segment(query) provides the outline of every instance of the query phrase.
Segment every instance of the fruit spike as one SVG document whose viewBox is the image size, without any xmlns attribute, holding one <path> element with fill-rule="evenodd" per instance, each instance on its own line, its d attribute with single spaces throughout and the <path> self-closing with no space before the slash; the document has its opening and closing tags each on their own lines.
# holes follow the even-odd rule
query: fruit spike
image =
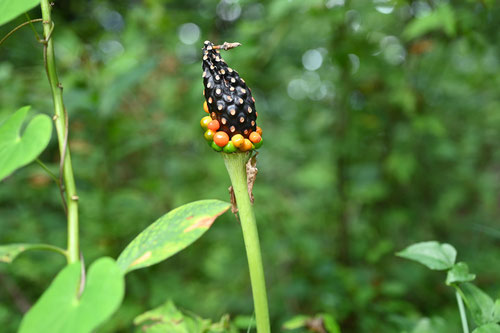
<svg viewBox="0 0 500 333">
<path fill-rule="evenodd" d="M 256 121 L 257 115 L 253 98 L 250 90 L 236 71 L 228 66 L 222 58 L 218 49 L 226 50 L 242 45 L 238 43 L 225 43 L 221 45 L 214 45 L 209 41 L 205 41 L 203 49 L 203 59 L 202 63 L 203 73 L 203 81 L 205 89 L 205 98 L 207 103 L 210 116 L 220 124 L 220 131 L 226 132 L 230 138 L 239 133 L 248 139 L 250 133 L 256 131 Z"/>
</svg>

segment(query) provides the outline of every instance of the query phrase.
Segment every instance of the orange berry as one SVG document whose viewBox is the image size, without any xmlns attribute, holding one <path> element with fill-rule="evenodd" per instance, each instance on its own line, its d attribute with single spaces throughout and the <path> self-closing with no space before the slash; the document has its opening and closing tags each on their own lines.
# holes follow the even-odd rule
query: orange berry
<svg viewBox="0 0 500 333">
<path fill-rule="evenodd" d="M 213 120 L 211 121 L 210 121 L 208 125 L 208 129 L 212 130 L 213 131 L 217 131 L 220 127 L 218 120 Z"/>
<path fill-rule="evenodd" d="M 262 135 L 262 129 L 258 126 L 257 125 L 256 131 L 261 137 Z"/>
<path fill-rule="evenodd" d="M 240 148 L 240 150 L 244 152 L 247 151 L 251 150 L 252 148 L 252 142 L 248 139 L 244 139 L 243 145 Z"/>
<path fill-rule="evenodd" d="M 259 133 L 255 132 L 252 132 L 249 137 L 250 141 L 253 143 L 257 143 L 261 141 L 262 139 Z"/>
<path fill-rule="evenodd" d="M 220 131 L 216 133 L 213 139 L 216 144 L 220 147 L 224 147 L 229 141 L 229 137 L 228 134 L 222 131 Z"/>
<path fill-rule="evenodd" d="M 233 136 L 231 140 L 233 143 L 235 147 L 239 148 L 243 145 L 244 141 L 244 137 L 240 134 L 237 134 Z"/>
<path fill-rule="evenodd" d="M 203 105 L 204 111 L 208 113 L 209 113 L 209 111 L 208 106 L 206 100 Z"/>
</svg>

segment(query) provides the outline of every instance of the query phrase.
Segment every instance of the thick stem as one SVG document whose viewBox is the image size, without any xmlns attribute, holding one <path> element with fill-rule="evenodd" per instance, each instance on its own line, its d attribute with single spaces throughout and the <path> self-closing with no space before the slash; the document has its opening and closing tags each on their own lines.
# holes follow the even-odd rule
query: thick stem
<svg viewBox="0 0 500 333">
<path fill-rule="evenodd" d="M 41 0 L 41 8 L 43 20 L 44 36 L 44 56 L 47 75 L 51 89 L 55 112 L 54 119 L 58 139 L 59 149 L 61 157 L 62 173 L 66 195 L 68 232 L 68 263 L 72 263 L 79 260 L 78 212 L 78 200 L 71 161 L 67 132 L 68 131 L 66 111 L 64 107 L 62 92 L 62 86 L 59 82 L 56 70 L 55 57 L 52 37 L 52 32 L 54 25 L 51 19 L 51 7 L 48 0 Z"/>
<path fill-rule="evenodd" d="M 239 216 L 242 229 L 249 267 L 257 326 L 257 333 L 270 333 L 270 327 L 266 288 L 264 273 L 257 227 L 254 213 L 247 189 L 246 163 L 249 157 L 249 153 L 238 153 L 228 154 L 222 153 L 232 184 L 237 203 Z"/>
<path fill-rule="evenodd" d="M 462 324 L 463 332 L 465 333 L 469 333 L 468 323 L 467 320 L 464 304 L 461 296 L 457 290 L 456 292 L 456 296 L 460 314 Z"/>
</svg>

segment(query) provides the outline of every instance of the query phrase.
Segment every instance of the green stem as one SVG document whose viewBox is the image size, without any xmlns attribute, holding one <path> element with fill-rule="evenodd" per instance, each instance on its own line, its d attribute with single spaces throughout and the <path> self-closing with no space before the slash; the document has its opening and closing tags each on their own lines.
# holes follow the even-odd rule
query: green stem
<svg viewBox="0 0 500 333">
<path fill-rule="evenodd" d="M 35 161 L 56 183 L 57 184 L 59 184 L 59 180 L 55 174 L 39 159 L 37 158 Z"/>
<path fill-rule="evenodd" d="M 46 244 L 33 244 L 29 246 L 28 250 L 37 250 L 48 251 L 57 253 L 61 254 L 67 258 L 68 258 L 68 254 L 67 251 L 59 247 Z"/>
<path fill-rule="evenodd" d="M 461 296 L 457 290 L 456 292 L 456 296 L 460 314 L 462 324 L 463 332 L 465 333 L 469 333 L 469 331 L 466 314 L 464 304 Z"/>
<path fill-rule="evenodd" d="M 32 21 L 28 13 L 26 12 L 25 11 L 25 15 L 29 22 L 30 22 L 30 26 L 35 35 L 37 40 L 39 41 L 40 39 L 40 37 L 33 24 L 32 25 Z"/>
<path fill-rule="evenodd" d="M 62 94 L 62 86 L 59 82 L 56 69 L 54 49 L 52 37 L 53 23 L 51 17 L 51 7 L 48 0 L 41 0 L 41 8 L 43 20 L 44 40 L 44 52 L 45 64 L 48 78 L 51 89 L 55 114 L 54 118 L 58 139 L 61 162 L 62 176 L 66 193 L 68 233 L 68 243 L 67 247 L 68 257 L 68 263 L 72 263 L 79 260 L 78 212 L 78 197 L 76 193 L 76 189 L 68 143 L 68 128 L 66 111 L 64 106 Z"/>
<path fill-rule="evenodd" d="M 255 312 L 258 333 L 270 333 L 270 325 L 265 280 L 257 227 L 254 213 L 247 189 L 247 184 L 246 163 L 251 155 L 248 153 L 238 153 L 228 154 L 222 153 L 232 184 L 237 203 L 239 216 L 240 220 L 246 249 L 251 281 Z"/>
</svg>

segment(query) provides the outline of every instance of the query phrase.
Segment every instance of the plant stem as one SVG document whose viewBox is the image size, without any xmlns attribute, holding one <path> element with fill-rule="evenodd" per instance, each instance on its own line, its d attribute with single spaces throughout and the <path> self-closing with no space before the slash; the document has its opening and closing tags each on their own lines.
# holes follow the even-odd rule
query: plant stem
<svg viewBox="0 0 500 333">
<path fill-rule="evenodd" d="M 55 174 L 39 159 L 37 158 L 35 161 L 56 183 L 57 184 L 59 184 L 59 180 Z"/>
<path fill-rule="evenodd" d="M 44 56 L 47 75 L 51 89 L 55 113 L 54 120 L 57 133 L 60 154 L 61 156 L 61 172 L 65 187 L 67 208 L 68 238 L 67 250 L 68 254 L 68 263 L 72 263 L 79 260 L 78 211 L 78 197 L 76 193 L 76 189 L 68 143 L 68 129 L 67 116 L 63 101 L 62 92 L 62 86 L 59 82 L 56 69 L 53 41 L 51 36 L 54 26 L 51 16 L 51 7 L 48 0 L 41 0 L 41 8 L 43 20 L 44 40 Z"/>
<path fill-rule="evenodd" d="M 460 314 L 462 324 L 463 332 L 465 333 L 469 333 L 469 331 L 466 314 L 464 304 L 461 296 L 457 290 L 456 292 L 456 296 Z"/>
<path fill-rule="evenodd" d="M 34 245 L 30 245 L 29 250 L 38 250 L 49 251 L 61 254 L 67 258 L 68 258 L 68 254 L 67 251 L 59 247 L 46 244 L 32 244 Z"/>
<path fill-rule="evenodd" d="M 254 213 L 247 189 L 247 184 L 246 163 L 251 155 L 248 153 L 236 153 L 228 154 L 222 153 L 232 184 L 237 203 L 239 216 L 240 220 L 246 249 L 251 281 L 257 328 L 257 333 L 270 333 L 270 327 L 267 297 L 264 273 L 257 227 Z"/>
</svg>

